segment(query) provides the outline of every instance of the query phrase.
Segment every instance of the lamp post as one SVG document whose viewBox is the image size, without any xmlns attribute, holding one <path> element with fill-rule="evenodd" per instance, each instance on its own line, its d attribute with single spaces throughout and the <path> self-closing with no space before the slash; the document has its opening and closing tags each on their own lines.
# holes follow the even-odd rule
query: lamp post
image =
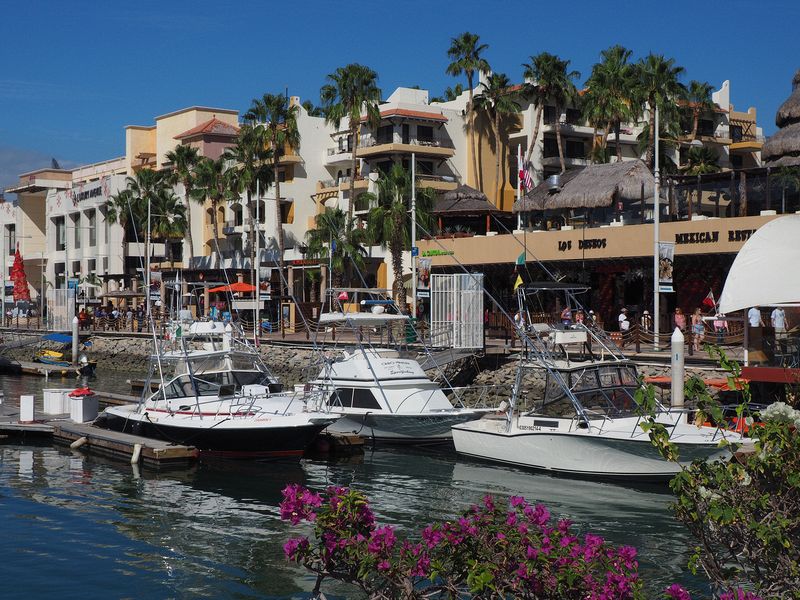
<svg viewBox="0 0 800 600">
<path fill-rule="evenodd" d="M 660 255 L 659 251 L 660 233 L 660 184 L 659 161 L 659 111 L 656 103 L 655 110 L 655 116 L 654 133 L 655 137 L 654 152 L 654 243 L 653 270 L 653 306 L 654 316 L 653 320 L 654 336 L 654 351 L 659 351 L 660 309 L 659 274 Z"/>
</svg>

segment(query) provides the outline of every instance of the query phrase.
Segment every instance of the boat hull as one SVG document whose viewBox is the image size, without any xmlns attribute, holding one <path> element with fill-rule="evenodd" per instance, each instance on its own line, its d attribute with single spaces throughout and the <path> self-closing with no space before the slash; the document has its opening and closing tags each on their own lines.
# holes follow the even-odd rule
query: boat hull
<svg viewBox="0 0 800 600">
<path fill-rule="evenodd" d="M 375 442 L 398 444 L 423 443 L 450 443 L 452 439 L 452 426 L 481 418 L 485 411 L 461 410 L 447 411 L 449 412 L 414 414 L 382 413 L 344 414 L 340 420 L 327 428 L 329 432 L 342 434 L 357 435 Z"/>
<path fill-rule="evenodd" d="M 509 432 L 505 431 L 505 420 L 482 420 L 479 427 L 454 426 L 453 438 L 456 451 L 464 455 L 529 468 L 583 477 L 645 481 L 669 479 L 695 459 L 709 460 L 730 458 L 730 451 L 719 447 L 719 439 L 705 443 L 677 443 L 682 462 L 676 463 L 663 459 L 645 434 L 626 438 L 600 435 L 580 431 L 564 432 L 524 431 L 513 426 Z"/>
<path fill-rule="evenodd" d="M 112 430 L 195 447 L 204 455 L 238 458 L 261 457 L 300 457 L 323 429 L 330 424 L 331 419 L 322 419 L 313 422 L 298 420 L 294 423 L 280 425 L 255 422 L 249 423 L 235 423 L 235 419 L 212 417 L 190 419 L 136 412 L 134 405 L 128 410 L 123 410 L 129 407 L 117 407 L 105 410 L 105 426 Z"/>
</svg>

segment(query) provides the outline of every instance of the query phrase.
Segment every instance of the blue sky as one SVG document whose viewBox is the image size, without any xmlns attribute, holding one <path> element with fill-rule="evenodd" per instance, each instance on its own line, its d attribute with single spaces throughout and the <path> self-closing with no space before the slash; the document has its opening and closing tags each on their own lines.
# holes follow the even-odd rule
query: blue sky
<svg viewBox="0 0 800 600">
<path fill-rule="evenodd" d="M 791 77 L 800 64 L 800 3 L 796 0 L 677 0 L 655 3 L 616 1 L 528 2 L 497 0 L 438 0 L 261 2 L 159 1 L 116 2 L 0 0 L 0 187 L 13 183 L 18 173 L 49 165 L 52 156 L 66 167 L 123 155 L 125 124 L 151 125 L 155 117 L 193 104 L 245 110 L 254 96 L 285 90 L 317 103 L 326 74 L 350 62 L 361 62 L 375 69 L 386 94 L 399 85 L 419 85 L 436 95 L 457 81 L 444 73 L 449 39 L 463 31 L 477 32 L 489 47 L 486 56 L 493 68 L 521 81 L 521 64 L 532 54 L 547 50 L 570 60 L 584 80 L 602 49 L 617 43 L 632 49 L 637 59 L 652 51 L 672 57 L 687 70 L 686 79 L 706 80 L 716 87 L 730 78 L 732 101 L 738 110 L 755 106 L 766 134 L 774 132 L 774 114 L 791 89 Z"/>
</svg>

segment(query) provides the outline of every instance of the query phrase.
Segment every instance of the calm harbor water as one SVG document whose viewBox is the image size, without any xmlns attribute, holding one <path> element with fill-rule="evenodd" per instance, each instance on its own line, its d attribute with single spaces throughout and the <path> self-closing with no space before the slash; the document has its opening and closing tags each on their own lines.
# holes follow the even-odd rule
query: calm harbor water
<svg viewBox="0 0 800 600">
<path fill-rule="evenodd" d="M 677 580 L 696 592 L 707 591 L 703 581 L 686 574 L 688 536 L 666 509 L 671 497 L 666 487 L 633 488 L 606 483 L 569 480 L 466 460 L 448 452 L 434 454 L 396 450 L 368 450 L 365 455 L 338 461 L 306 460 L 295 462 L 206 462 L 184 470 L 161 472 L 135 469 L 126 464 L 48 445 L 0 444 L 0 522 L 4 523 L 0 544 L 0 577 L 4 582 L 3 598 L 264 598 L 307 598 L 314 579 L 283 558 L 282 543 L 297 531 L 279 519 L 280 490 L 289 482 L 297 482 L 318 490 L 332 484 L 358 487 L 370 496 L 379 521 L 397 526 L 402 533 L 415 533 L 429 522 L 449 518 L 489 493 L 501 496 L 516 494 L 546 504 L 554 514 L 570 518 L 581 531 L 598 533 L 619 544 L 629 544 L 639 548 L 641 571 L 655 598 L 666 585 Z M 68 387 L 74 382 L 2 377 L 2 386 L 7 398 L 24 393 L 40 393 L 41 387 Z M 93 386 L 110 391 L 126 392 L 125 377 L 103 373 Z M 359 597 L 353 589 L 336 584 L 329 589 L 335 598 Z"/>
</svg>

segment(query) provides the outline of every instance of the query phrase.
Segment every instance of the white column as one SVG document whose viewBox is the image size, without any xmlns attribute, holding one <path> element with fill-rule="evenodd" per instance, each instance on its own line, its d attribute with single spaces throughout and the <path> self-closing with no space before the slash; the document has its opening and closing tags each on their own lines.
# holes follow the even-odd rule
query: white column
<svg viewBox="0 0 800 600">
<path fill-rule="evenodd" d="M 653 280 L 654 348 L 655 352 L 659 350 L 660 308 L 659 277 L 659 252 L 660 230 L 660 184 L 659 161 L 659 113 L 657 105 L 654 107 L 655 113 L 655 132 L 651 132 L 655 137 L 654 201 L 654 235 Z"/>
</svg>

